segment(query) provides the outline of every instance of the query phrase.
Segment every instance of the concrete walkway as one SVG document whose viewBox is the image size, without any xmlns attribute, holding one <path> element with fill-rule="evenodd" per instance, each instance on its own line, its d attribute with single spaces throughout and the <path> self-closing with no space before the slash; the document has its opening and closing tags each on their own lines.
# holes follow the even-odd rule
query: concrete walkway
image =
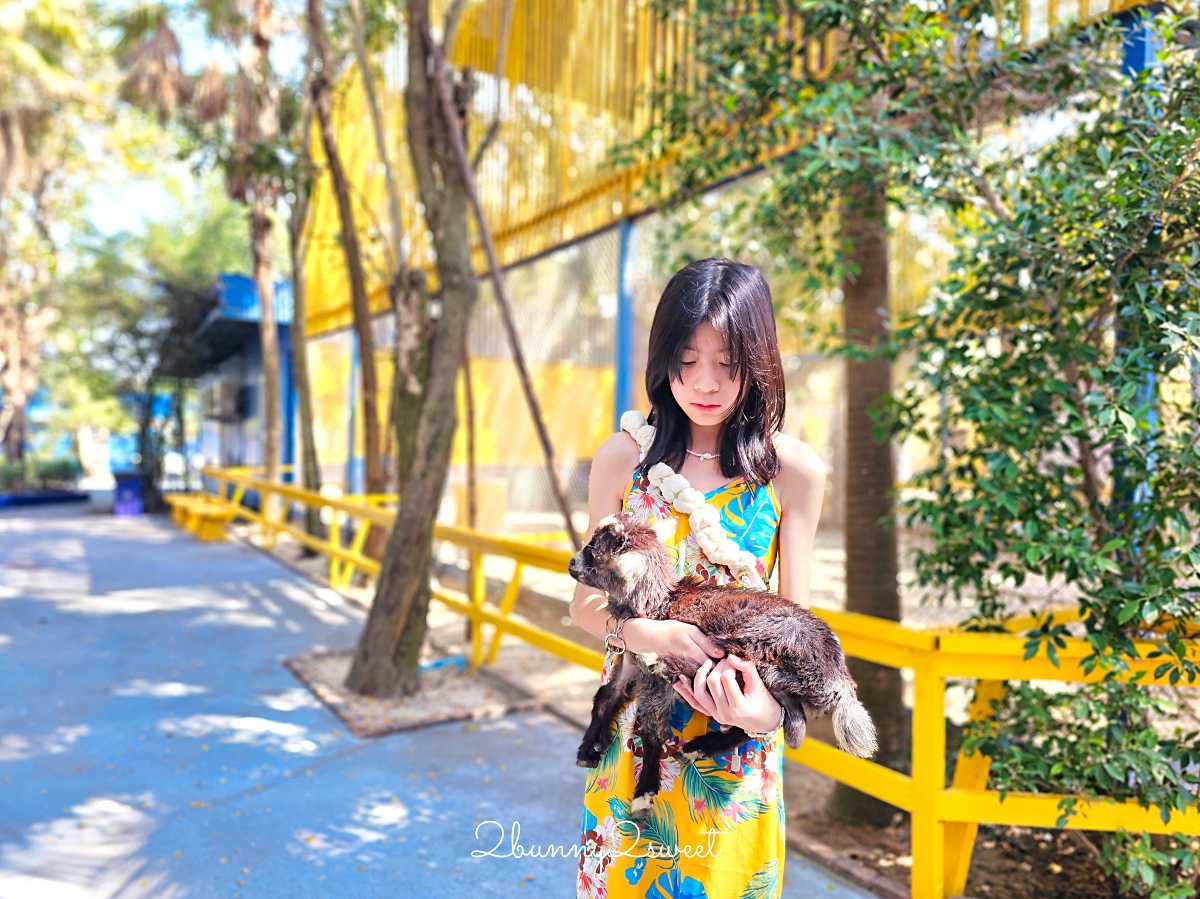
<svg viewBox="0 0 1200 899">
<path fill-rule="evenodd" d="M 579 733 L 549 715 L 527 714 L 482 724 L 448 724 L 375 740 L 357 740 L 282 667 L 280 659 L 319 646 L 352 646 L 364 616 L 332 591 L 315 586 L 251 548 L 236 544 L 200 545 L 159 518 L 118 519 L 59 509 L 0 512 L 0 899 L 123 899 L 127 897 L 574 896 L 574 858 L 472 857 L 473 850 L 509 854 L 516 821 L 519 847 L 529 852 L 576 845 L 584 772 L 572 764 Z M 786 868 L 785 897 L 867 897 L 793 855 Z"/>
</svg>

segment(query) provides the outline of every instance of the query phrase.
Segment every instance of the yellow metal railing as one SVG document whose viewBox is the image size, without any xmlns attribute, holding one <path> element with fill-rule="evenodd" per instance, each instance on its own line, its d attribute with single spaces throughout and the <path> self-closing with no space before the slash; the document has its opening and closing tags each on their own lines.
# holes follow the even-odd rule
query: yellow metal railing
<svg viewBox="0 0 1200 899">
<path fill-rule="evenodd" d="M 870 616 L 813 608 L 837 633 L 847 656 L 914 671 L 912 774 L 907 775 L 877 763 L 851 756 L 810 736 L 799 749 L 785 751 L 789 758 L 912 814 L 912 895 L 918 899 L 935 899 L 962 894 L 979 823 L 1056 828 L 1062 794 L 1009 793 L 1004 798 L 986 786 L 990 760 L 982 755 L 958 755 L 950 786 L 946 788 L 945 695 L 947 678 L 976 679 L 971 716 L 986 716 L 992 700 L 1002 697 L 1005 681 L 1037 679 L 1079 683 L 1103 679 L 1102 670 L 1084 671 L 1080 663 L 1092 650 L 1084 639 L 1067 639 L 1056 668 L 1045 656 L 1023 659 L 1026 639 L 1015 634 L 917 630 Z M 461 528 L 436 524 L 433 537 L 466 549 L 471 565 L 466 594 L 436 587 L 432 597 L 471 620 L 471 667 L 494 661 L 503 634 L 509 634 L 562 658 L 598 670 L 603 660 L 601 653 L 511 617 L 526 567 L 564 574 L 571 552 Z M 367 525 L 389 528 L 394 520 L 393 497 L 369 497 L 367 502 L 322 496 L 290 485 L 269 484 L 244 472 L 205 468 L 216 502 L 229 503 L 235 516 L 259 523 L 267 539 L 282 531 L 340 563 L 377 575 L 380 563 L 361 554 Z M 1066 828 L 1106 831 L 1126 830 L 1200 835 L 1200 811 L 1172 812 L 1164 824 L 1158 807 L 1142 808 L 1137 802 L 1079 799 Z M 324 509 L 357 521 L 364 539 L 343 547 L 337 537 L 315 538 L 294 524 L 240 505 L 246 490 Z M 487 603 L 482 561 L 486 555 L 511 559 L 517 566 L 498 604 Z M 1160 660 L 1148 657 L 1157 645 L 1147 640 L 1136 645 L 1141 658 L 1129 660 L 1128 677 L 1139 673 L 1144 684 L 1168 684 L 1168 675 L 1154 676 Z M 1009 622 L 1010 629 L 1031 627 L 1034 617 Z M 1200 660 L 1200 648 L 1190 647 L 1192 659 Z M 485 649 L 484 624 L 492 628 Z"/>
<path fill-rule="evenodd" d="M 644 211 L 650 201 L 639 190 L 649 171 L 644 161 L 614 164 L 610 153 L 645 133 L 661 110 L 654 109 L 654 86 L 668 76 L 694 86 L 696 77 L 695 35 L 686 17 L 665 17 L 647 0 L 536 0 L 511 6 L 506 0 L 482 0 L 465 5 L 450 61 L 477 72 L 480 102 L 472 106 L 472 135 L 487 131 L 499 106 L 498 131 L 475 176 L 501 264 L 511 266 Z M 337 235 L 341 230 L 329 179 L 323 175 L 314 183 L 306 265 L 309 294 L 307 331 L 314 335 L 345 328 L 352 320 L 347 276 Z M 351 67 L 339 84 L 335 125 L 362 221 L 387 222 L 386 199 L 357 68 Z M 416 207 L 416 189 L 404 138 L 404 105 L 397 87 L 382 84 L 385 124 L 402 199 L 408 264 L 435 276 L 429 251 L 429 233 Z M 1005 31 L 1018 24 L 1021 46 L 1040 45 L 1058 26 L 1087 23 L 1147 2 L 1143 0 L 1021 0 L 1003 11 L 1016 18 L 999 23 Z M 803 35 L 799 17 L 785 17 L 779 39 L 795 46 L 793 64 L 820 77 L 828 73 L 838 57 L 838 34 Z M 379 313 L 390 309 L 384 274 L 391 268 L 378 260 L 369 269 L 372 308 Z M 963 37 L 948 41 L 947 56 L 974 56 L 980 36 L 971 22 L 952 26 Z M 513 13 L 502 80 L 494 79 L 505 10 Z M 385 69 L 404 71 L 404 51 L 399 43 L 382 54 Z M 433 20 L 439 21 L 452 0 L 434 3 Z M 785 153 L 799 138 L 782 139 L 777 153 Z M 314 159 L 324 159 L 319 140 L 314 136 Z M 482 248 L 475 245 L 475 263 L 483 270 Z"/>
</svg>

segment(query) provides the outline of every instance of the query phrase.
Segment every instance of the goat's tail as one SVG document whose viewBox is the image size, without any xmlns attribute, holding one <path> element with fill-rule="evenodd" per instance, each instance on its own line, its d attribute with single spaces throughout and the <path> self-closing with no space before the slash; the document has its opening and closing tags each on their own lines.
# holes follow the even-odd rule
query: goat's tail
<svg viewBox="0 0 1200 899">
<path fill-rule="evenodd" d="M 869 714 L 857 696 L 856 688 L 852 681 L 847 678 L 837 688 L 838 699 L 832 718 L 836 740 L 840 748 L 851 755 L 862 758 L 871 757 L 878 749 L 876 730 Z"/>
</svg>

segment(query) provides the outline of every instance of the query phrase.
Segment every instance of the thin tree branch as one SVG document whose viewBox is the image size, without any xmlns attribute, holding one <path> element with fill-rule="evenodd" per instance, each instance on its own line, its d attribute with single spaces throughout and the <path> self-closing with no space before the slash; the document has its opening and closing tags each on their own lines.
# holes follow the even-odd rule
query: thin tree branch
<svg viewBox="0 0 1200 899">
<path fill-rule="evenodd" d="M 440 101 L 441 111 L 456 160 L 471 204 L 487 258 L 495 290 L 495 295 L 514 356 L 523 389 L 542 447 L 553 492 L 564 518 L 565 527 L 573 545 L 578 551 L 583 545 L 571 520 L 569 504 L 555 462 L 553 449 L 537 397 L 532 388 L 511 312 L 511 305 L 488 224 L 484 216 L 467 155 L 452 90 L 446 76 L 447 68 L 432 36 L 426 31 L 423 35 L 428 53 L 434 64 L 433 79 Z"/>
<path fill-rule="evenodd" d="M 351 13 L 351 29 L 355 55 L 359 66 L 370 113 L 377 155 L 383 168 L 391 225 L 391 231 L 389 268 L 391 273 L 389 281 L 399 280 L 405 267 L 402 257 L 403 233 L 403 221 L 396 176 L 388 150 L 374 76 L 367 53 L 364 20 L 359 0 L 348 0 Z"/>
<path fill-rule="evenodd" d="M 443 45 L 442 54 L 444 58 L 449 59 L 453 52 L 454 41 L 457 36 L 457 29 L 466 6 L 466 0 L 453 0 L 446 14 L 443 30 Z"/>
<path fill-rule="evenodd" d="M 497 48 L 495 72 L 496 97 L 494 115 L 471 160 L 471 171 L 476 172 L 485 152 L 499 130 L 500 124 L 503 79 L 511 30 L 512 17 L 515 4 L 514 0 L 506 0 L 502 15 L 501 32 Z"/>
</svg>

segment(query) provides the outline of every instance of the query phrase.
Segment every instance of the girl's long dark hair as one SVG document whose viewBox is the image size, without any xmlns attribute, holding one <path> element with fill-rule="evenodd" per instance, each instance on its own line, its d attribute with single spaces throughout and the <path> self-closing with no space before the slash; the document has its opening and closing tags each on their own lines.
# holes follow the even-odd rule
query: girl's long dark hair
<svg viewBox="0 0 1200 899">
<path fill-rule="evenodd" d="M 651 409 L 647 421 L 656 427 L 655 438 L 639 468 L 642 473 L 661 460 L 678 472 L 685 461 L 691 421 L 673 397 L 670 381 L 681 377 L 681 357 L 687 341 L 701 323 L 707 320 L 728 343 L 731 376 L 740 380 L 739 396 L 721 429 L 719 455 L 722 476 L 731 479 L 743 476 L 757 484 L 766 484 L 778 474 L 779 463 L 770 435 L 782 427 L 785 408 L 785 386 L 769 286 L 757 268 L 720 258 L 707 258 L 687 264 L 672 277 L 660 298 L 650 331 L 646 375 L 646 390 Z"/>
</svg>

